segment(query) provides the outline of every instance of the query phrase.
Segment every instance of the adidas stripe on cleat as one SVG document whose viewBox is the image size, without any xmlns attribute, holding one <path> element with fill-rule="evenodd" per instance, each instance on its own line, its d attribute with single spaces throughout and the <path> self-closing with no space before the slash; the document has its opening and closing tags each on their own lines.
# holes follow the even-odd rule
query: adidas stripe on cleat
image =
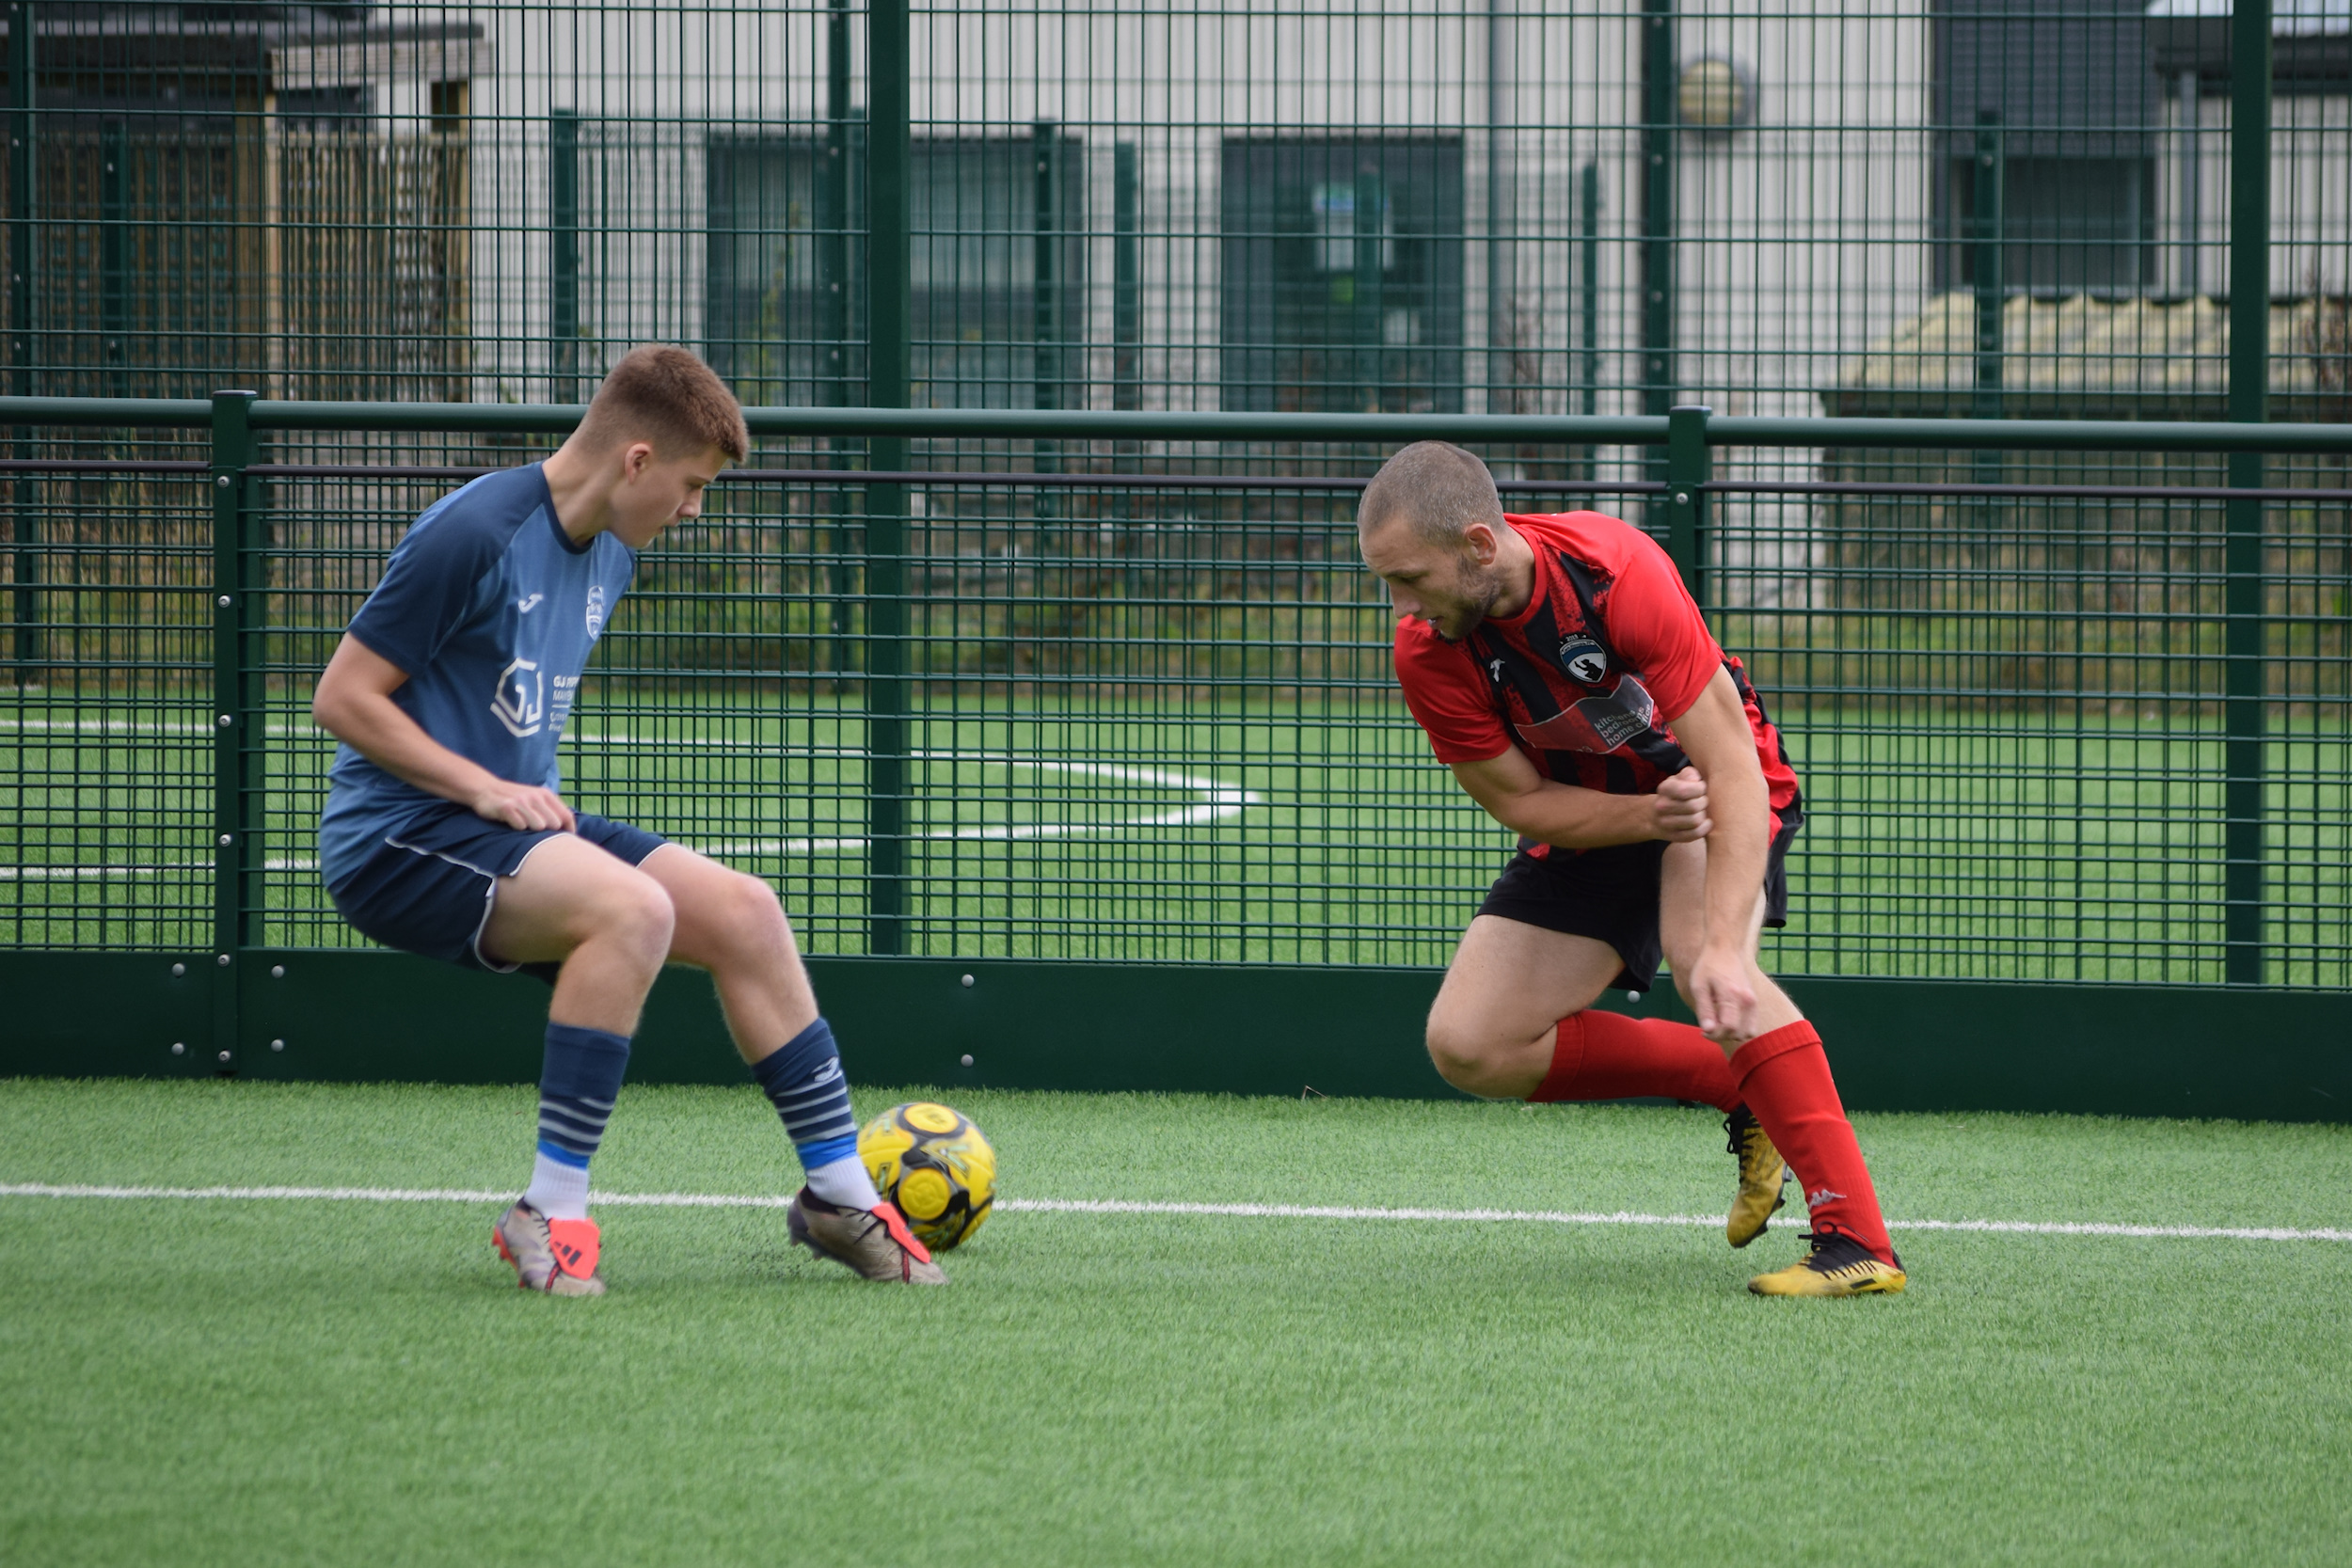
<svg viewBox="0 0 2352 1568">
<path fill-rule="evenodd" d="M 516 1269 L 518 1287 L 555 1295 L 589 1296 L 604 1294 L 606 1286 L 596 1271 L 600 1253 L 600 1230 L 592 1219 L 550 1221 L 528 1204 L 518 1201 L 494 1226 L 493 1240 L 500 1256 Z"/>
<path fill-rule="evenodd" d="M 869 1212 L 824 1203 L 804 1187 L 794 1198 L 787 1212 L 787 1228 L 793 1242 L 820 1256 L 841 1263 L 870 1280 L 944 1286 L 946 1277 L 892 1204 L 884 1201 Z"/>
<path fill-rule="evenodd" d="M 1808 1257 L 1787 1268 L 1756 1276 L 1750 1280 L 1749 1291 L 1759 1295 L 1836 1298 L 1877 1293 L 1899 1293 L 1908 1283 L 1899 1255 L 1892 1263 L 1880 1259 L 1859 1242 L 1836 1232 L 1802 1232 L 1801 1239 L 1812 1243 Z"/>
<path fill-rule="evenodd" d="M 1739 1160 L 1738 1189 L 1726 1221 L 1725 1233 L 1730 1246 L 1740 1249 L 1767 1231 L 1770 1218 L 1784 1206 L 1783 1185 L 1788 1169 L 1784 1161 L 1745 1104 L 1735 1107 L 1724 1118 L 1728 1151 Z"/>
</svg>

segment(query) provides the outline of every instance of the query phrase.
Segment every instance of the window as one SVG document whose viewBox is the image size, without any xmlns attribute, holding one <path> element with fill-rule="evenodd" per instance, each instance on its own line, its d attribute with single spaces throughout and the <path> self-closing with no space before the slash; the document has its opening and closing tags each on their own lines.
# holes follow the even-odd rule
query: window
<svg viewBox="0 0 2352 1568">
<path fill-rule="evenodd" d="M 2142 0 L 2085 0 L 2055 10 L 2041 0 L 1933 0 L 1934 113 L 1944 144 L 1938 219 L 1937 281 L 1945 288 L 1973 287 L 1980 188 L 1975 150 L 1984 115 L 1995 116 L 2003 155 L 2002 269 L 2005 289 L 2047 293 L 2134 292 L 2155 279 L 2153 137 L 2163 113 L 2148 48 Z"/>
<path fill-rule="evenodd" d="M 1223 149 L 1222 317 L 1223 406 L 1237 410 L 1450 412 L 1461 409 L 1463 154 L 1459 137 L 1235 138 Z"/>
<path fill-rule="evenodd" d="M 1074 137 L 1048 129 L 1033 136 L 916 139 L 911 150 L 912 403 L 916 406 L 1055 407 L 1080 403 L 1085 290 L 1085 195 L 1082 148 Z M 850 137 L 844 174 L 827 179 L 828 146 L 816 137 L 714 141 L 709 156 L 709 358 L 747 402 L 845 403 L 864 400 L 866 171 L 863 134 Z"/>
<path fill-rule="evenodd" d="M 2154 277 L 2153 194 L 2154 162 L 2146 158 L 2010 157 L 2005 162 L 2001 262 L 2005 289 L 2041 293 L 2134 293 Z M 1977 172 L 1972 160 L 1956 165 L 1953 182 L 1957 210 L 1952 224 L 1955 233 L 1973 234 L 1969 217 Z M 1962 246 L 1960 277 L 1963 286 L 1974 285 L 1973 248 Z"/>
</svg>

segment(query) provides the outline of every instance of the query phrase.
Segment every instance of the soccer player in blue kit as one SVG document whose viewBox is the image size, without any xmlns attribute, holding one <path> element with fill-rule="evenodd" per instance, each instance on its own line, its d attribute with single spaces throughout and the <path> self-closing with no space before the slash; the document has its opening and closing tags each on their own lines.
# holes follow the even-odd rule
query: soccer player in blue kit
<svg viewBox="0 0 2352 1568">
<path fill-rule="evenodd" d="M 340 742 L 320 832 L 322 874 L 340 911 L 360 931 L 385 944 L 472 968 L 552 974 L 534 1168 L 523 1196 L 496 1222 L 494 1243 L 524 1288 L 563 1295 L 602 1294 L 598 1229 L 588 1214 L 588 1168 L 616 1100 L 644 1002 L 663 964 L 677 961 L 710 973 L 738 1050 L 777 1109 L 806 1173 L 787 1218 L 792 1240 L 872 1279 L 937 1285 L 945 1276 L 865 1171 L 835 1043 L 818 1010 L 782 908 L 770 885 L 629 824 L 573 811 L 562 799 L 557 747 L 591 650 L 632 577 L 637 554 L 675 521 L 698 515 L 704 488 L 749 448 L 740 408 L 719 377 L 685 348 L 646 344 L 625 356 L 603 383 L 577 431 L 545 462 L 482 477 L 434 504 L 405 533 L 318 682 L 311 713 Z"/>
</svg>

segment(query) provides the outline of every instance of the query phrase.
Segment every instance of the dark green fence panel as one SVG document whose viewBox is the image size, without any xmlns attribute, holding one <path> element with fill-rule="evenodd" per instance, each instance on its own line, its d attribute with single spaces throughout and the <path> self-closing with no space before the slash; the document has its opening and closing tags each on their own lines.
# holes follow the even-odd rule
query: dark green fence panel
<svg viewBox="0 0 2352 1568">
<path fill-rule="evenodd" d="M 1731 420 L 1690 408 L 1664 421 L 760 409 L 761 452 L 653 551 L 609 629 L 564 748 L 572 799 L 643 822 L 771 879 L 882 1062 L 937 1078 L 927 1041 L 963 1039 L 996 1082 L 1237 1087 L 1294 1076 L 1318 1092 L 1435 1092 L 1413 1039 L 1429 987 L 1508 845 L 1427 756 L 1389 671 L 1390 612 L 1353 556 L 1352 498 L 1388 442 L 1436 424 L 1493 452 L 1658 451 L 1660 482 L 1503 480 L 1515 509 L 1592 505 L 1646 515 L 1702 587 L 1720 637 L 1753 667 L 1805 778 L 1809 824 L 1792 863 L 1794 917 L 1766 958 L 1838 1020 L 1865 1104 L 2074 1105 L 2270 1116 L 2332 1115 L 2342 1032 L 2322 1026 L 2352 990 L 2351 433 L 2340 428 Z M 0 402 L 47 455 L 10 461 L 9 682 L 0 694 L 0 816 L 10 835 L 0 928 L 20 1008 L 6 1063 L 14 1069 L 460 1073 L 448 1046 L 403 1059 L 400 1040 L 442 1037 L 468 987 L 491 986 L 488 1019 L 534 1012 L 535 988 L 421 974 L 360 943 L 326 902 L 310 841 L 332 749 L 307 721 L 309 687 L 403 527 L 438 492 L 566 426 L 576 410 L 273 404 Z M 2259 983 L 2233 913 L 2233 712 L 2261 706 Z M 935 452 L 1059 429 L 1056 469 L 839 469 L 834 443 L 896 432 Z M 2233 511 L 2263 519 L 2258 700 L 2233 688 Z M 650 1069 L 695 1076 L 725 1063 L 697 986 L 677 981 Z M 469 463 L 276 461 L 284 432 L 366 450 L 402 430 Z M 2268 446 L 2267 489 L 2230 488 L 2221 450 Z M 875 853 L 877 759 L 902 780 L 887 856 Z M 898 497 L 893 581 L 875 571 L 875 497 Z M 1172 1037 L 1112 1044 L 1122 993 Z M 2014 1054 L 2021 1006 L 2057 1038 L 2042 1067 Z M 2185 1044 L 2227 1010 L 2243 1004 L 2233 1055 Z M 944 964 L 989 995 L 922 999 Z M 2162 1057 L 2157 1099 L 2122 1062 Z M 1980 451 L 2003 452 L 2003 483 L 1980 483 Z M 1259 1059 L 1217 1040 L 1291 1040 Z"/>
</svg>

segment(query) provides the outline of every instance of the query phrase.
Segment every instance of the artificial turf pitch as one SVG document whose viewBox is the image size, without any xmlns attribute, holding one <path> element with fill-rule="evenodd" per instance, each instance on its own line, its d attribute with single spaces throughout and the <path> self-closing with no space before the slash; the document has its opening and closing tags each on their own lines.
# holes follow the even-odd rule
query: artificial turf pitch
<svg viewBox="0 0 2352 1568">
<path fill-rule="evenodd" d="M 871 1287 L 788 1249 L 777 1209 L 608 1208 L 603 1300 L 526 1296 L 489 1251 L 489 1206 L 436 1202 L 0 1197 L 0 1561 L 47 1564 L 345 1562 L 901 1564 L 1970 1561 L 2341 1562 L 2352 1522 L 2352 1243 L 1899 1230 L 1914 1283 L 1905 1297 L 1831 1303 L 1753 1299 L 1744 1278 L 1797 1255 L 1790 1215 L 1745 1254 L 1698 1227 L 1005 1212 L 946 1262 L 954 1283 L 936 1292 Z M 1691 1213 L 1721 1211 L 1731 1169 L 1715 1119 L 1685 1110 L 970 1093 L 955 1096 L 999 1145 L 1007 1196 Z M 514 1189 L 525 1170 L 534 1104 L 528 1089 L 0 1082 L 0 1183 Z M 2338 1228 L 2352 1187 L 2352 1129 L 1972 1116 L 1858 1117 L 1892 1217 Z M 596 1172 L 614 1193 L 782 1194 L 798 1178 L 772 1116 L 751 1090 L 628 1089 Z"/>
</svg>

